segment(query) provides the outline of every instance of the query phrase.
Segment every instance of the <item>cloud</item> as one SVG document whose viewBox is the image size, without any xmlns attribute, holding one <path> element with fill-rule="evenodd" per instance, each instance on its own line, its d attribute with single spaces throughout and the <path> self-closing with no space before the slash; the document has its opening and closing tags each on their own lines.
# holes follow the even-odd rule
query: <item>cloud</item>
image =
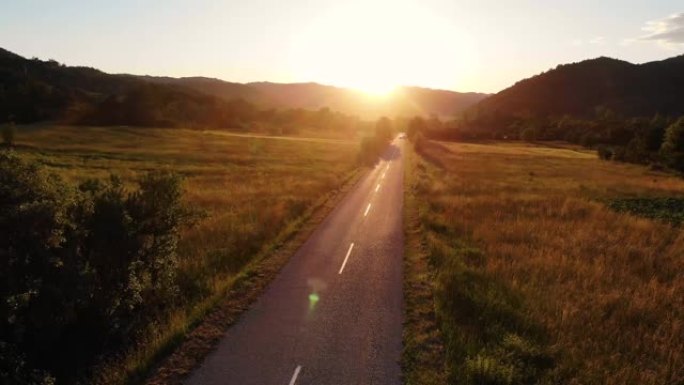
<svg viewBox="0 0 684 385">
<path fill-rule="evenodd" d="M 602 36 L 599 36 L 595 37 L 590 40 L 589 39 L 589 44 L 596 45 L 604 45 L 606 42 L 606 38 Z"/>
<path fill-rule="evenodd" d="M 663 19 L 647 22 L 645 27 L 642 28 L 647 34 L 641 37 L 640 40 L 656 41 L 666 45 L 673 45 L 684 44 L 684 12 L 676 14 L 674 14 Z"/>
</svg>

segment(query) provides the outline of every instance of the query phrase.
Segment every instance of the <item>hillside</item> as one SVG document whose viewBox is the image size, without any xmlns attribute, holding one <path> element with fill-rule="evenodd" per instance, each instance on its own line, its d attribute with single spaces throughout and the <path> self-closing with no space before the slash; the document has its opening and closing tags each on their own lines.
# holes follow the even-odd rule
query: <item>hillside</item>
<svg viewBox="0 0 684 385">
<path fill-rule="evenodd" d="M 161 126 L 204 126 L 225 127 L 239 125 L 253 120 L 257 111 L 271 109 L 283 110 L 290 109 L 317 110 L 324 108 L 367 119 L 375 119 L 381 116 L 394 116 L 433 115 L 448 118 L 458 114 L 487 96 L 479 93 L 463 93 L 414 87 L 403 87 L 383 98 L 372 97 L 355 90 L 312 83 L 299 83 L 287 84 L 264 82 L 243 84 L 203 77 L 189 77 L 181 78 L 108 74 L 93 68 L 81 67 L 70 67 L 52 60 L 27 59 L 0 48 L 0 121 L 12 120 L 18 123 L 27 123 L 47 120 L 70 124 Z"/>
<path fill-rule="evenodd" d="M 141 76 L 142 79 L 157 84 L 167 84 L 185 87 L 193 90 L 199 92 L 220 98 L 227 101 L 231 101 L 237 99 L 242 99 L 258 105 L 265 106 L 269 105 L 264 95 L 258 90 L 248 85 L 244 84 L 224 81 L 219 79 L 204 77 L 184 77 L 180 78 L 147 76 Z"/>
<path fill-rule="evenodd" d="M 244 84 L 223 81 L 218 79 L 195 77 L 182 78 L 154 77 L 142 77 L 153 83 L 179 85 L 227 100 L 241 98 L 263 108 L 317 110 L 321 108 L 327 108 L 347 114 L 359 116 L 366 119 L 373 119 L 383 116 L 392 116 L 435 115 L 447 118 L 457 115 L 489 95 L 479 93 L 462 93 L 444 90 L 438 90 L 416 87 L 401 87 L 391 94 L 381 98 L 372 97 L 356 90 L 313 83 L 288 83 L 256 82 Z"/>
<path fill-rule="evenodd" d="M 559 66 L 549 71 L 525 80 L 482 101 L 470 109 L 469 114 L 480 118 L 505 121 L 514 118 L 542 118 L 566 115 L 587 118 L 595 116 L 598 110 L 608 110 L 626 117 L 652 116 L 657 113 L 665 115 L 679 115 L 684 113 L 684 55 L 669 59 L 639 65 L 605 57 Z"/>
<path fill-rule="evenodd" d="M 124 125 L 147 126 L 204 126 L 227 127 L 238 121 L 248 120 L 255 110 L 253 106 L 241 100 L 227 102 L 222 99 L 195 91 L 189 88 L 166 84 L 155 84 L 132 76 L 108 74 L 92 68 L 80 67 L 69 67 L 52 60 L 27 59 L 0 48 L 0 121 L 14 121 L 18 123 L 28 123 L 42 121 L 55 121 L 70 124 Z"/>
</svg>

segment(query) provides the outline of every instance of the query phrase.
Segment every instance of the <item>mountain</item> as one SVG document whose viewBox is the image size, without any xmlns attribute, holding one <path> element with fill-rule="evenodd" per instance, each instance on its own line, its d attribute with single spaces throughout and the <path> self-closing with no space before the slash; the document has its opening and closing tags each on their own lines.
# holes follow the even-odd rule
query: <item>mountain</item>
<svg viewBox="0 0 684 385">
<path fill-rule="evenodd" d="M 505 121 L 517 118 L 531 118 L 556 117 L 567 115 L 585 118 L 594 117 L 598 111 L 609 111 L 625 117 L 652 116 L 657 113 L 665 115 L 684 115 L 684 55 L 665 60 L 643 64 L 634 64 L 605 57 L 559 66 L 552 70 L 519 82 L 511 87 L 483 100 L 468 110 L 468 115 L 486 120 Z"/>
<path fill-rule="evenodd" d="M 237 99 L 242 99 L 258 105 L 265 106 L 270 105 L 260 91 L 251 86 L 239 83 L 229 82 L 218 79 L 205 77 L 186 77 L 178 78 L 168 77 L 138 76 L 142 79 L 154 83 L 180 86 L 184 87 L 229 101 Z"/>
<path fill-rule="evenodd" d="M 181 78 L 108 74 L 93 68 L 81 67 L 70 67 L 52 60 L 27 59 L 0 48 L 0 121 L 12 120 L 21 123 L 49 120 L 66 123 L 85 124 L 147 125 L 231 126 L 251 121 L 257 111 L 294 109 L 315 110 L 326 108 L 330 110 L 367 119 L 376 119 L 381 116 L 396 116 L 433 115 L 449 118 L 458 114 L 487 96 L 479 93 L 464 93 L 415 87 L 402 87 L 386 97 L 373 97 L 355 90 L 312 83 L 299 83 L 287 84 L 264 82 L 243 84 L 203 77 L 187 77 Z"/>
<path fill-rule="evenodd" d="M 111 75 L 92 68 L 80 67 L 69 67 L 52 60 L 27 59 L 0 48 L 0 121 L 14 121 L 18 123 L 27 123 L 50 120 L 70 124 L 90 124 L 107 125 L 233 127 L 238 122 L 249 121 L 256 111 L 254 106 L 240 99 L 228 101 L 185 87 L 168 84 L 157 84 L 129 75 Z"/>
<path fill-rule="evenodd" d="M 415 87 L 401 87 L 385 97 L 373 97 L 356 90 L 314 83 L 289 83 L 257 82 L 244 84 L 228 82 L 217 79 L 195 77 L 185 78 L 151 77 L 147 76 L 142 79 L 156 83 L 179 85 L 201 92 L 228 100 L 240 98 L 263 108 L 316 110 L 327 107 L 332 110 L 369 119 L 375 119 L 381 116 L 395 116 L 434 115 L 449 118 L 459 114 L 489 95 L 478 93 L 464 93 Z"/>
</svg>

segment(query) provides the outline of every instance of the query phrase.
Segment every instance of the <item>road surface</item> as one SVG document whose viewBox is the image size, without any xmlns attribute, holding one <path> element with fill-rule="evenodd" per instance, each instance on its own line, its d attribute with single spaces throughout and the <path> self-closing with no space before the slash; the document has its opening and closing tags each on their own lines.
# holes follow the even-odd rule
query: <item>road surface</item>
<svg viewBox="0 0 684 385">
<path fill-rule="evenodd" d="M 190 385 L 238 384 L 243 385 L 344 385 L 401 384 L 399 361 L 402 347 L 403 300 L 402 286 L 403 233 L 402 226 L 403 182 L 403 139 L 395 139 L 375 167 L 336 207 L 288 262 L 260 298 L 228 331 L 218 346 L 185 382 Z"/>
</svg>

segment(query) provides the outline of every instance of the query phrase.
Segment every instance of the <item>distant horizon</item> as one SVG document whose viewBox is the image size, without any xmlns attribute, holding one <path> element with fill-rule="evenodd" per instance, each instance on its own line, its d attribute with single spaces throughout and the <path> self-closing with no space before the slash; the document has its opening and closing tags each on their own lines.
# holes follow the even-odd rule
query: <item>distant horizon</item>
<svg viewBox="0 0 684 385">
<path fill-rule="evenodd" d="M 320 81 L 310 80 L 283 81 L 268 79 L 239 81 L 212 75 L 191 74 L 178 76 L 163 74 L 143 73 L 121 72 L 111 72 L 93 65 L 65 62 L 53 57 L 43 57 L 32 55 L 26 55 L 4 47 L 0 47 L 8 51 L 16 54 L 28 59 L 37 58 L 43 61 L 54 60 L 61 64 L 72 67 L 83 67 L 96 69 L 109 74 L 116 75 L 125 75 L 145 77 L 164 77 L 180 79 L 185 78 L 202 78 L 222 81 L 228 83 L 241 84 L 245 85 L 257 83 L 288 84 L 314 84 L 358 91 L 362 92 L 362 90 L 349 86 L 328 83 Z M 396 85 L 395 88 L 416 88 L 429 89 L 439 91 L 447 91 L 466 94 L 468 93 L 481 94 L 488 94 L 492 95 L 502 91 L 514 85 L 518 82 L 535 76 L 552 69 L 559 65 L 571 64 L 576 63 L 603 58 L 607 58 L 627 62 L 631 64 L 638 65 L 662 61 L 681 56 L 684 56 L 684 52 L 666 57 L 638 62 L 628 60 L 623 58 L 604 55 L 595 56 L 568 62 L 558 63 L 547 68 L 512 81 L 509 85 L 499 90 L 490 92 L 477 90 L 462 90 L 419 85 L 403 84 Z"/>
<path fill-rule="evenodd" d="M 541 0 L 520 0 L 511 5 L 495 1 L 467 2 L 463 0 L 351 0 L 347 2 L 291 0 L 284 4 L 271 0 L 256 0 L 249 2 L 198 0 L 192 4 L 179 0 L 151 0 L 142 4 L 133 0 L 122 0 L 116 3 L 66 0 L 57 4 L 47 0 L 9 0 L 0 15 L 0 35 L 4 37 L 3 46 L 26 57 L 50 58 L 67 64 L 97 68 L 108 73 L 148 74 L 173 77 L 202 76 L 240 83 L 267 81 L 290 84 L 311 82 L 378 93 L 403 85 L 460 92 L 494 93 L 555 66 L 604 56 L 639 64 L 661 60 L 684 53 L 684 8 L 675 0 L 657 0 L 648 2 L 607 0 L 603 2 L 565 1 L 549 4 Z"/>
<path fill-rule="evenodd" d="M 92 68 L 113 75 L 124 75 L 140 77 L 175 78 L 175 79 L 192 78 L 201 78 L 211 80 L 216 80 L 228 83 L 245 85 L 261 83 L 280 84 L 284 85 L 311 84 L 363 92 L 363 91 L 352 87 L 327 83 L 318 81 L 280 81 L 268 79 L 239 81 L 208 75 L 188 75 L 178 76 L 147 73 L 142 74 L 126 72 L 109 72 L 95 66 L 64 62 L 55 58 L 49 58 L 23 54 L 1 46 L 0 48 L 28 59 L 36 58 L 43 61 L 53 60 L 69 67 L 77 67 Z M 557 66 L 578 63 L 605 58 L 626 62 L 634 65 L 638 65 L 662 61 L 682 56 L 684 56 L 684 53 L 680 53 L 665 58 L 640 62 L 633 62 L 622 58 L 603 55 L 598 56 L 565 63 L 558 63 L 548 68 L 541 71 L 513 81 L 510 85 L 503 89 L 494 92 L 474 91 L 467 90 L 467 91 L 418 85 L 400 84 L 394 88 L 417 88 L 438 91 L 446 91 L 464 94 L 483 94 L 492 95 L 511 87 L 518 82 L 535 76 L 552 69 Z"/>
</svg>

